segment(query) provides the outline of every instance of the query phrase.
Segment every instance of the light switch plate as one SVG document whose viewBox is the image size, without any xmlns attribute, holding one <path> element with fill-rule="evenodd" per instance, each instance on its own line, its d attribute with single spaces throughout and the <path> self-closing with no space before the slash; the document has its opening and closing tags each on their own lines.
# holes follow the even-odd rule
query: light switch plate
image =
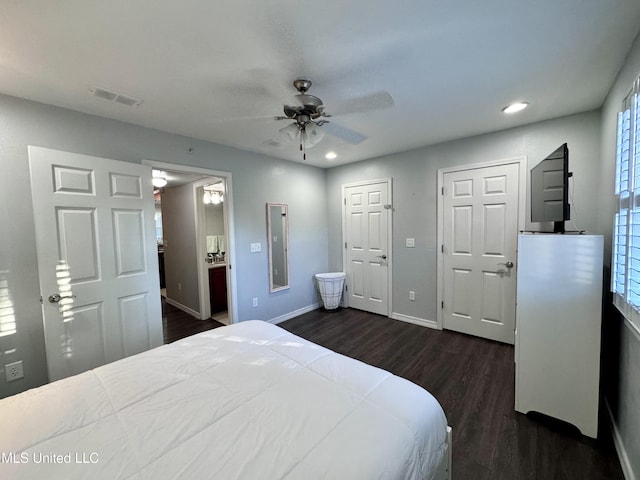
<svg viewBox="0 0 640 480">
<path fill-rule="evenodd" d="M 415 238 L 406 238 L 406 247 L 413 248 L 415 247 Z"/>
<path fill-rule="evenodd" d="M 251 253 L 261 252 L 261 243 L 251 243 L 250 248 Z"/>
</svg>

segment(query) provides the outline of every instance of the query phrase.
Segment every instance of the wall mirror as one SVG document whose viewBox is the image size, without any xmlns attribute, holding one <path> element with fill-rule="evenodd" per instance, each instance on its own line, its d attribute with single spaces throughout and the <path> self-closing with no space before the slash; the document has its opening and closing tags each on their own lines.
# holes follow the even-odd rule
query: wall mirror
<svg viewBox="0 0 640 480">
<path fill-rule="evenodd" d="M 267 219 L 268 241 L 269 265 L 270 293 L 289 288 L 289 266 L 288 243 L 288 205 L 280 203 L 267 203 Z"/>
</svg>

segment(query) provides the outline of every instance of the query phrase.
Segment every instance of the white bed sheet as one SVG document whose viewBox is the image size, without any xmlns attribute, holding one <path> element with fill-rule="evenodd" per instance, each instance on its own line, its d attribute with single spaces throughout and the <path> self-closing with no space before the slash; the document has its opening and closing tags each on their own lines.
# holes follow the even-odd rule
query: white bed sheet
<svg viewBox="0 0 640 480">
<path fill-rule="evenodd" d="M 432 478 L 446 453 L 446 417 L 435 398 L 419 386 L 389 373 L 330 351 L 262 321 L 249 321 L 212 330 L 0 401 L 0 478 L 25 479 L 200 479 L 277 479 L 420 480 Z"/>
</svg>

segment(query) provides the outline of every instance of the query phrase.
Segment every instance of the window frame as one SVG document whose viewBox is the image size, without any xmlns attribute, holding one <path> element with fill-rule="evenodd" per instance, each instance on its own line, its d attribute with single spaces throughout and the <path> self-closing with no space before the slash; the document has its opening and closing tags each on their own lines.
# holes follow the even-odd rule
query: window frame
<svg viewBox="0 0 640 480">
<path fill-rule="evenodd" d="M 612 240 L 611 278 L 610 289 L 613 294 L 613 303 L 636 328 L 640 330 L 640 76 L 634 82 L 631 89 L 623 101 L 622 110 L 618 115 L 616 134 L 616 159 L 614 192 L 617 205 L 614 220 Z"/>
</svg>

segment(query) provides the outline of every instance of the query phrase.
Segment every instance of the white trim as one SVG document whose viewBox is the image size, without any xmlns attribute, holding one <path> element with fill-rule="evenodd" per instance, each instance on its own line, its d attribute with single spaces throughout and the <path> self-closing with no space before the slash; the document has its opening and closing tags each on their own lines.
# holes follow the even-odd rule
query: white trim
<svg viewBox="0 0 640 480">
<path fill-rule="evenodd" d="M 389 212 L 387 223 L 388 239 L 387 239 L 389 251 L 387 255 L 388 288 L 387 317 L 390 317 L 394 307 L 392 303 L 393 295 L 393 196 L 392 177 L 367 180 L 342 184 L 341 189 L 342 228 L 342 241 L 341 246 L 343 265 L 343 270 L 348 276 L 346 253 L 344 247 L 346 240 L 346 226 L 347 222 L 346 213 L 346 188 L 355 187 L 382 183 L 386 183 L 387 187 L 387 198 L 392 207 L 388 210 Z M 343 295 L 343 303 L 344 307 L 349 307 L 349 295 Z"/>
<path fill-rule="evenodd" d="M 181 310 L 198 319 L 200 319 L 200 312 L 198 312 L 172 299 L 167 297 L 165 297 L 165 302 Z"/>
<path fill-rule="evenodd" d="M 444 175 L 449 173 L 468 170 L 472 170 L 496 166 L 502 166 L 512 164 L 517 164 L 519 168 L 518 171 L 519 178 L 518 185 L 519 190 L 518 194 L 518 231 L 524 231 L 526 223 L 526 200 L 527 160 L 527 156 L 521 156 L 499 160 L 476 163 L 472 164 L 438 169 L 437 190 L 437 265 L 436 269 L 437 273 L 437 329 L 443 329 L 443 317 L 441 305 L 443 301 L 443 286 L 444 278 L 443 265 L 444 261 L 441 246 L 444 241 L 444 214 L 443 210 L 444 206 L 442 191 L 444 184 Z"/>
<path fill-rule="evenodd" d="M 636 480 L 632 467 L 630 462 L 621 436 L 617 426 L 607 398 L 605 398 L 605 406 L 614 444 L 625 480 Z"/>
<path fill-rule="evenodd" d="M 236 322 L 235 315 L 238 310 L 237 299 L 237 285 L 235 249 L 235 235 L 233 205 L 232 173 L 223 171 L 150 160 L 142 160 L 142 164 L 162 170 L 198 174 L 209 177 L 222 178 L 225 182 L 225 200 L 223 204 L 223 211 L 225 226 L 225 234 L 230 251 L 226 252 L 227 262 L 227 288 L 229 325 Z M 201 311 L 206 312 L 208 303 L 208 269 L 204 262 L 197 262 L 198 268 L 199 298 Z M 194 213 L 196 217 L 196 229 L 199 222 L 199 211 L 197 207 Z M 196 317 L 202 319 L 199 312 Z M 194 202 L 196 201 L 194 194 Z"/>
<path fill-rule="evenodd" d="M 278 324 L 285 321 L 296 317 L 303 314 L 316 310 L 320 307 L 318 302 L 296 310 L 265 321 L 272 324 Z"/>
<path fill-rule="evenodd" d="M 435 329 L 439 329 L 437 321 L 429 320 L 402 314 L 396 312 L 392 312 L 390 318 L 408 323 L 430 328 Z"/>
<path fill-rule="evenodd" d="M 211 181 L 207 179 L 220 177 L 208 177 L 204 180 L 198 180 L 192 184 L 192 193 L 194 205 L 195 223 L 196 250 L 199 302 L 201 315 L 199 317 L 202 321 L 211 317 L 210 294 L 210 288 L 208 274 L 208 267 L 206 270 L 202 268 L 201 264 L 206 253 L 206 236 L 203 227 L 206 223 L 206 214 L 202 200 L 198 198 L 198 189 Z"/>
<path fill-rule="evenodd" d="M 622 316 L 624 321 L 625 326 L 630 330 L 635 337 L 637 341 L 640 341 L 640 330 L 638 326 L 629 318 L 628 310 L 632 310 L 633 308 L 621 298 L 622 297 L 613 291 L 613 304 Z"/>
</svg>

